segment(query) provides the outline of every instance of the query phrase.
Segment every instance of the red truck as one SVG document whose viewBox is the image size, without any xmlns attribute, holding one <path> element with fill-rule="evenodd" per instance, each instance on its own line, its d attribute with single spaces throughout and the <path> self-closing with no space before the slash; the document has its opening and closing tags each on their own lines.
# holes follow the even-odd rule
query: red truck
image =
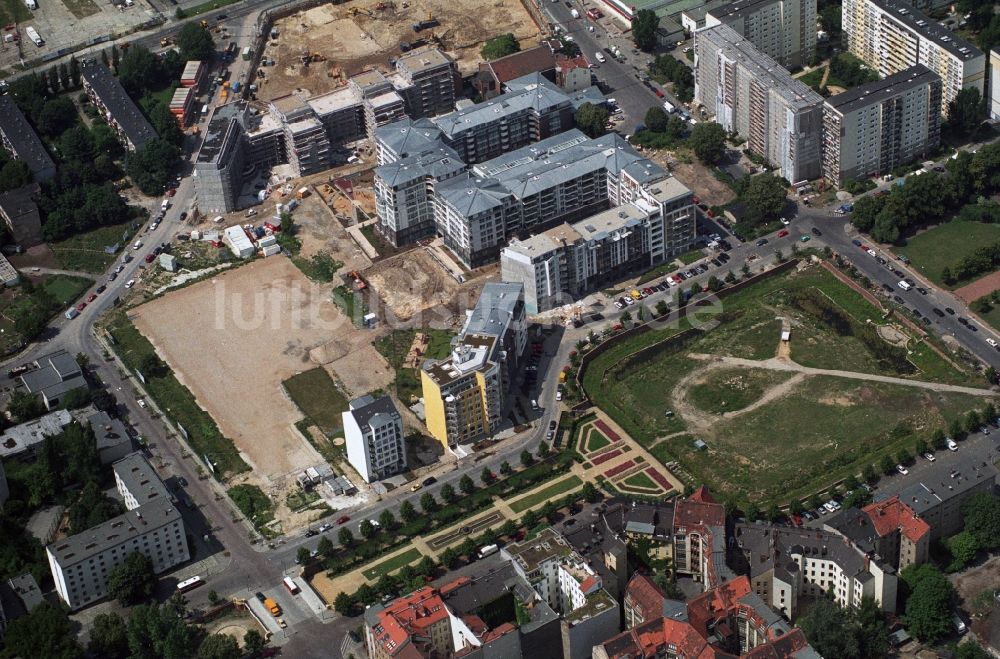
<svg viewBox="0 0 1000 659">
<path fill-rule="evenodd" d="M 595 8 L 591 8 L 586 11 L 586 15 L 592 20 L 597 20 L 603 17 L 603 13 L 599 10 Z"/>
</svg>

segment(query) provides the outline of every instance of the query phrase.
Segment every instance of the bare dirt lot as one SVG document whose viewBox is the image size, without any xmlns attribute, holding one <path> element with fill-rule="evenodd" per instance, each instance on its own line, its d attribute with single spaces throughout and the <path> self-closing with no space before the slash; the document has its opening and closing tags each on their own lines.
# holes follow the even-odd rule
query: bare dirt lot
<svg viewBox="0 0 1000 659">
<path fill-rule="evenodd" d="M 295 373 L 312 367 L 308 352 L 341 332 L 355 332 L 331 301 L 328 292 L 310 283 L 287 258 L 273 258 L 256 262 L 158 298 L 133 310 L 135 326 L 153 343 L 158 352 L 218 424 L 221 432 L 232 440 L 266 485 L 323 460 L 317 453 L 292 430 L 292 425 L 303 416 L 282 391 L 281 382 Z"/>
<path fill-rule="evenodd" d="M 374 66 L 387 71 L 389 58 L 400 55 L 400 42 L 414 43 L 421 37 L 438 39 L 446 51 L 457 60 L 464 74 L 473 71 L 480 59 L 478 51 L 484 40 L 509 31 L 521 40 L 522 48 L 532 45 L 539 37 L 539 30 L 519 0 L 411 0 L 405 9 L 402 0 L 381 3 L 388 8 L 380 10 L 355 5 L 325 5 L 287 17 L 276 22 L 278 37 L 267 45 L 264 55 L 275 60 L 275 65 L 268 67 L 258 96 L 264 101 L 276 98 L 302 88 L 313 95 L 327 92 L 346 82 L 347 77 Z M 420 34 L 414 33 L 411 25 L 432 16 L 440 22 L 440 26 Z M 326 60 L 303 65 L 300 56 L 306 51 L 319 54 Z"/>
<path fill-rule="evenodd" d="M 970 303 L 993 292 L 994 291 L 1000 289 L 1000 272 L 996 272 L 981 278 L 967 285 L 957 289 L 953 293 L 965 302 Z"/>
<path fill-rule="evenodd" d="M 670 152 L 661 150 L 646 153 L 647 157 L 670 170 L 673 175 L 682 183 L 689 188 L 705 203 L 711 206 L 718 205 L 723 205 L 733 200 L 736 195 L 728 186 L 716 178 L 707 167 L 692 158 L 692 162 L 682 162 Z"/>
<path fill-rule="evenodd" d="M 417 248 L 400 255 L 380 261 L 362 274 L 378 294 L 388 313 L 401 321 L 413 321 L 415 326 L 449 328 L 459 321 L 459 317 L 465 310 L 474 306 L 480 291 L 488 276 L 484 274 L 471 281 L 461 284 L 434 261 L 425 249 Z"/>
</svg>

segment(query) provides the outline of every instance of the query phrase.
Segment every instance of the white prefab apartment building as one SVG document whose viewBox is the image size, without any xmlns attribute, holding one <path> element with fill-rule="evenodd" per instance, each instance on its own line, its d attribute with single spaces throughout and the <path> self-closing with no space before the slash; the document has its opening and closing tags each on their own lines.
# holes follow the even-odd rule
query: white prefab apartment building
<svg viewBox="0 0 1000 659">
<path fill-rule="evenodd" d="M 390 397 L 386 396 L 376 399 L 368 394 L 350 401 L 349 410 L 342 413 L 348 461 L 367 483 L 387 478 L 406 470 L 407 464 L 405 449 L 403 427 L 400 415 Z"/>
<path fill-rule="evenodd" d="M 941 110 L 943 116 L 947 116 L 949 103 L 965 88 L 976 88 L 983 94 L 986 77 L 986 56 L 982 51 L 940 25 L 934 20 L 914 9 L 912 4 L 898 0 L 844 0 L 842 8 L 843 36 L 845 47 L 884 77 L 907 69 L 917 64 L 922 64 L 939 75 L 942 81 Z"/>
<path fill-rule="evenodd" d="M 757 48 L 787 68 L 800 67 L 808 63 L 815 53 L 817 36 L 816 28 L 817 12 L 816 0 L 738 0 L 707 10 L 705 28 L 725 23 L 750 41 Z"/>
<path fill-rule="evenodd" d="M 727 25 L 719 25 L 695 31 L 695 102 L 703 106 L 727 132 L 735 133 L 746 140 L 751 151 L 765 158 L 779 170 L 779 174 L 792 183 L 818 178 L 821 174 L 822 97 L 803 83 L 791 77 L 787 70 Z"/>
<path fill-rule="evenodd" d="M 941 78 L 921 64 L 910 69 L 858 87 L 827 99 L 824 104 L 823 164 L 825 177 L 838 186 L 848 181 L 884 174 L 901 165 L 927 155 L 937 147 L 940 141 L 940 112 Z"/>
<path fill-rule="evenodd" d="M 57 592 L 70 608 L 75 610 L 104 598 L 107 593 L 107 573 L 121 563 L 133 552 L 143 553 L 152 562 L 154 573 L 161 573 L 190 559 L 182 517 L 171 500 L 168 490 L 143 455 L 137 452 L 113 464 L 117 488 L 128 508 L 127 512 L 102 524 L 47 546 L 46 552 Z"/>
</svg>

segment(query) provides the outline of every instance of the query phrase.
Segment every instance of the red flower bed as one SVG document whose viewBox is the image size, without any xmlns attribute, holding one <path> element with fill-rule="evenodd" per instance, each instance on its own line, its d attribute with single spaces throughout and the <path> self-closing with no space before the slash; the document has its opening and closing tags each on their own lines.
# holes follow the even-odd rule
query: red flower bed
<svg viewBox="0 0 1000 659">
<path fill-rule="evenodd" d="M 648 476 L 667 491 L 671 491 L 672 487 L 671 483 L 657 469 L 650 467 L 644 471 Z"/>
<path fill-rule="evenodd" d="M 616 450 L 610 451 L 597 457 L 590 460 L 591 464 L 597 465 L 601 464 L 619 455 L 621 455 L 622 451 L 617 449 Z"/>
<path fill-rule="evenodd" d="M 602 420 L 598 420 L 593 424 L 613 442 L 621 441 L 621 437 L 615 432 Z"/>
<path fill-rule="evenodd" d="M 629 460 L 605 472 L 605 476 L 608 478 L 612 478 L 634 466 L 635 464 L 633 460 Z"/>
</svg>

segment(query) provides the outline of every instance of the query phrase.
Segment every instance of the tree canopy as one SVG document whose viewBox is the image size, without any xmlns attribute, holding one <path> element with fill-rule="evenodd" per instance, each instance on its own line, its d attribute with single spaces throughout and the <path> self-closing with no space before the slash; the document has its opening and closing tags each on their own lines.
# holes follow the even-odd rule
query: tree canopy
<svg viewBox="0 0 1000 659">
<path fill-rule="evenodd" d="M 649 108 L 645 114 L 644 120 L 647 129 L 657 132 L 664 132 L 668 126 L 669 117 L 664 109 L 657 105 Z"/>
<path fill-rule="evenodd" d="M 76 659 L 83 656 L 83 650 L 76 640 L 76 632 L 73 624 L 62 610 L 53 606 L 47 602 L 43 602 L 27 615 L 10 621 L 4 637 L 7 656 L 18 657 L 44 657 L 48 659 Z"/>
<path fill-rule="evenodd" d="M 208 62 L 214 58 L 215 52 L 214 40 L 209 30 L 194 22 L 188 22 L 177 32 L 177 44 L 182 60 L 200 60 Z"/>
<path fill-rule="evenodd" d="M 745 221 L 750 224 L 756 226 L 775 219 L 780 215 L 786 201 L 786 191 L 785 186 L 781 179 L 769 173 L 752 176 L 739 196 L 745 205 Z"/>
<path fill-rule="evenodd" d="M 720 160 L 724 152 L 725 146 L 726 134 L 722 126 L 714 122 L 700 122 L 694 126 L 687 142 L 698 158 L 705 164 L 715 164 Z"/>
<path fill-rule="evenodd" d="M 961 90 L 948 105 L 949 113 L 947 125 L 954 130 L 963 135 L 969 135 L 973 133 L 986 117 L 981 95 L 979 89 L 975 87 L 969 87 Z"/>
<path fill-rule="evenodd" d="M 808 612 L 799 619 L 798 623 L 812 646 L 823 656 L 847 659 L 878 659 L 885 656 L 889 648 L 889 629 L 883 612 L 873 598 L 865 597 L 857 609 L 842 608 L 829 598 L 822 597 L 817 599 Z"/>
<path fill-rule="evenodd" d="M 988 549 L 994 549 L 1000 546 L 1000 498 L 989 492 L 981 492 L 973 495 L 964 503 L 963 510 L 965 525 L 965 531 L 973 536 L 981 548 Z"/>
<path fill-rule="evenodd" d="M 235 638 L 227 634 L 217 634 L 208 635 L 200 645 L 198 651 L 198 659 L 238 659 L 241 655 L 239 646 Z"/>
<path fill-rule="evenodd" d="M 519 41 L 510 32 L 493 38 L 486 41 L 481 50 L 481 55 L 484 60 L 490 61 L 521 51 Z"/>
<path fill-rule="evenodd" d="M 918 566 L 910 566 L 901 571 L 901 576 L 910 589 L 910 594 L 906 601 L 904 619 L 907 629 L 922 642 L 933 644 L 948 636 L 951 632 L 951 609 L 955 589 L 939 570 L 931 565 L 925 564 Z"/>
<path fill-rule="evenodd" d="M 579 129 L 591 138 L 595 138 L 605 134 L 607 130 L 606 126 L 609 115 L 608 110 L 604 107 L 587 102 L 582 104 L 576 112 L 574 117 L 576 125 Z"/>
<path fill-rule="evenodd" d="M 129 650 L 133 659 L 190 659 L 195 653 L 198 638 L 195 630 L 188 626 L 184 619 L 186 611 L 186 604 L 182 596 L 176 594 L 164 604 L 139 605 L 131 611 L 127 625 L 127 631 Z"/>
<path fill-rule="evenodd" d="M 641 50 L 648 52 L 652 51 L 655 47 L 657 41 L 656 34 L 659 24 L 659 18 L 652 10 L 642 9 L 637 12 L 635 17 L 632 21 L 632 34 L 635 45 Z"/>
<path fill-rule="evenodd" d="M 117 612 L 97 614 L 90 631 L 90 641 L 88 647 L 90 653 L 99 657 L 111 659 L 119 659 L 128 655 L 128 647 L 127 628 L 124 620 Z"/>
<path fill-rule="evenodd" d="M 156 580 L 150 560 L 143 554 L 139 552 L 131 552 L 122 563 L 108 571 L 107 582 L 107 589 L 109 596 L 115 598 L 124 606 L 130 606 L 146 600 L 151 597 L 156 585 Z"/>
<path fill-rule="evenodd" d="M 136 185 L 144 194 L 153 195 L 158 195 L 164 192 L 169 182 L 179 155 L 178 148 L 163 138 L 156 138 L 149 141 L 140 149 L 129 155 L 127 163 L 127 171 L 130 177 Z"/>
<path fill-rule="evenodd" d="M 146 48 L 139 46 L 131 46 L 121 60 L 118 69 L 119 80 L 128 93 L 133 96 L 140 96 L 147 91 L 160 89 L 169 83 L 168 73 L 163 65 L 162 60 Z"/>
</svg>

